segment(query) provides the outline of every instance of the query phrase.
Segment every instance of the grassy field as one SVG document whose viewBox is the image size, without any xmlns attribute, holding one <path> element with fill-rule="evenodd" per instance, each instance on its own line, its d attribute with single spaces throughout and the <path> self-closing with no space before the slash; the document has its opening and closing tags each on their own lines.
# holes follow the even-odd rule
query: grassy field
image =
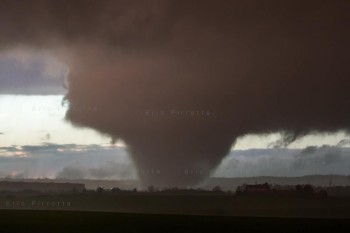
<svg viewBox="0 0 350 233">
<path fill-rule="evenodd" d="M 82 194 L 76 195 L 52 195 L 0 197 L 0 209 L 37 210 L 56 210 L 89 211 L 129 213 L 167 214 L 190 215 L 206 215 L 264 217 L 288 217 L 311 218 L 346 218 L 350 219 L 350 198 L 306 198 L 284 197 L 264 197 L 220 195 L 134 195 Z"/>
<path fill-rule="evenodd" d="M 281 232 L 285 233 L 292 232 L 346 232 L 350 227 L 350 223 L 348 219 L 311 219 L 289 218 L 264 218 L 242 217 L 214 216 L 173 215 L 133 214 L 108 213 L 104 212 L 58 211 L 29 210 L 0 210 L 0 230 L 5 233 L 9 232 L 34 232 L 38 233 L 61 232 L 77 232 L 81 233 L 90 232 L 120 232 L 124 233 L 131 232 L 159 232 L 163 233 L 188 232 L 194 233 L 209 232 L 217 233 L 224 232 L 270 232 Z"/>
</svg>

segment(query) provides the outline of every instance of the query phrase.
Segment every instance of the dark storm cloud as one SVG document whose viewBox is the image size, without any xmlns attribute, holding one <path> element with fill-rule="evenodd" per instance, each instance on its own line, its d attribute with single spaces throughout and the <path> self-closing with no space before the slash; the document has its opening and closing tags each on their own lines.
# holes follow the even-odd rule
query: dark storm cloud
<svg viewBox="0 0 350 233">
<path fill-rule="evenodd" d="M 44 143 L 41 145 L 26 145 L 18 147 L 19 146 L 12 147 L 12 148 L 16 148 L 14 149 L 19 150 L 30 153 L 38 153 L 36 154 L 44 153 L 47 151 L 51 151 L 64 150 L 73 151 L 77 149 L 82 150 L 86 150 L 101 149 L 101 146 L 97 145 L 91 145 L 83 146 L 75 144 L 58 144 L 48 143 Z M 11 147 L 7 147 L 10 148 L 11 148 Z"/>
<path fill-rule="evenodd" d="M 337 146 L 341 147 L 345 146 L 349 146 L 350 144 L 350 139 L 342 139 L 342 140 L 338 142 Z"/>
<path fill-rule="evenodd" d="M 57 174 L 56 178 L 69 179 L 83 178 L 88 179 L 135 179 L 135 172 L 131 164 L 120 163 L 113 161 L 108 161 L 108 162 L 97 167 L 87 168 L 76 166 L 69 166 L 65 167 L 60 171 Z"/>
<path fill-rule="evenodd" d="M 348 28 L 350 21 L 350 1 L 260 1 L 256 0 L 246 1 L 174 1 L 49 1 L 0 1 L 0 25 L 1 31 L 0 44 L 4 50 L 20 45 L 51 50 L 70 67 L 67 99 L 71 105 L 66 118 L 78 126 L 91 127 L 115 139 L 121 138 L 128 144 L 130 153 L 139 169 L 160 169 L 163 176 L 140 174 L 144 184 L 167 185 L 187 185 L 197 183 L 202 177 L 187 175 L 184 171 L 188 169 L 208 174 L 228 152 L 238 136 L 251 133 L 285 132 L 286 137 L 275 145 L 281 147 L 310 132 L 333 132 L 340 129 L 350 130 L 349 87 L 350 33 Z M 83 113 L 72 110 L 82 106 L 92 106 L 98 108 L 96 112 Z M 192 112 L 209 112 L 210 114 L 192 114 Z"/>
<path fill-rule="evenodd" d="M 281 138 L 273 142 L 269 143 L 267 147 L 272 148 L 278 149 L 279 148 L 286 147 L 291 143 L 296 140 L 296 139 L 298 136 L 296 133 L 292 132 L 283 132 Z"/>
<path fill-rule="evenodd" d="M 320 147 L 312 146 L 302 149 L 253 149 L 241 151 L 233 151 L 227 156 L 214 174 L 216 177 L 243 177 L 266 176 L 291 177 L 295 176 L 316 175 L 328 175 L 332 174 L 343 175 L 348 175 L 350 172 L 350 152 L 349 148 L 342 148 L 324 145 Z"/>
<path fill-rule="evenodd" d="M 82 169 L 70 167 L 66 167 L 61 170 L 63 171 L 58 172 L 57 176 L 58 180 L 60 178 L 69 178 L 74 179 L 86 177 L 86 174 Z"/>
<path fill-rule="evenodd" d="M 55 144 L 45 144 L 36 146 L 18 146 L 0 147 L 0 177 L 25 178 L 61 177 L 68 178 L 107 179 L 137 179 L 135 169 L 123 149 L 112 147 L 107 147 L 99 145 L 87 145 L 65 144 L 61 145 Z"/>
<path fill-rule="evenodd" d="M 30 95 L 35 94 L 40 95 L 49 94 L 63 94 L 66 92 L 64 87 L 65 71 L 63 67 L 58 67 L 58 64 L 54 64 L 55 60 L 47 61 L 50 57 L 45 56 L 33 58 L 27 58 L 27 60 L 20 61 L 19 59 L 23 59 L 19 53 L 16 56 L 0 55 L 0 94 L 19 94 Z M 48 67 L 50 65 L 53 67 Z"/>
</svg>

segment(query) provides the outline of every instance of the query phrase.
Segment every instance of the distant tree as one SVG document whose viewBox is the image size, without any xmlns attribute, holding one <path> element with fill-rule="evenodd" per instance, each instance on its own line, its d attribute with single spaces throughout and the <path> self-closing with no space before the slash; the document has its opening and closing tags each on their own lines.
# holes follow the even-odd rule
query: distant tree
<svg viewBox="0 0 350 233">
<path fill-rule="evenodd" d="M 155 192 L 155 187 L 153 186 L 149 186 L 148 188 L 148 192 Z"/>
<path fill-rule="evenodd" d="M 301 185 L 299 183 L 296 187 L 296 191 L 297 193 L 301 193 L 302 191 L 303 190 Z"/>
<path fill-rule="evenodd" d="M 323 190 L 320 192 L 321 197 L 325 197 L 324 198 L 328 196 L 327 191 Z"/>
<path fill-rule="evenodd" d="M 105 190 L 104 189 L 103 187 L 99 187 L 96 189 L 97 193 L 101 193 Z"/>
<path fill-rule="evenodd" d="M 304 186 L 303 191 L 306 196 L 312 196 L 314 192 L 313 187 L 310 185 L 308 184 Z"/>
<path fill-rule="evenodd" d="M 115 187 L 116 188 L 112 188 L 111 192 L 116 193 L 116 192 L 120 192 L 121 190 L 119 188 Z"/>
<path fill-rule="evenodd" d="M 219 186 L 215 186 L 212 190 L 214 192 L 222 192 L 222 190 Z"/>
<path fill-rule="evenodd" d="M 236 193 L 237 195 L 241 195 L 243 193 L 240 186 L 239 185 L 236 189 Z"/>
</svg>

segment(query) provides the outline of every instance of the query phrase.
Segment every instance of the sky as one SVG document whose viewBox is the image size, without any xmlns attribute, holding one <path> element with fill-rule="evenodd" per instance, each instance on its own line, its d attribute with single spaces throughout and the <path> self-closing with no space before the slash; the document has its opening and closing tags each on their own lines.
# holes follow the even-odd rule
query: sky
<svg viewBox="0 0 350 233">
<path fill-rule="evenodd" d="M 111 142 L 111 138 L 87 127 L 78 127 L 65 120 L 65 116 L 68 109 L 68 103 L 64 98 L 67 93 L 67 89 L 65 86 L 66 77 L 69 73 L 69 67 L 65 64 L 54 57 L 47 51 L 34 51 L 26 49 L 16 49 L 10 52 L 0 53 L 0 118 L 1 122 L 7 122 L 0 124 L 1 146 L 13 146 L 40 145 L 44 143 L 88 145 L 93 144 L 110 146 Z M 283 136 L 278 132 L 259 134 L 249 134 L 239 137 L 236 143 L 233 144 L 231 150 L 244 150 L 254 148 L 269 148 Z M 342 140 L 349 138 L 344 131 L 340 131 L 332 134 L 311 134 L 294 141 L 287 147 L 292 149 L 299 148 L 304 148 L 308 146 L 336 145 Z M 75 110 L 83 112 L 96 111 L 92 107 L 84 109 L 77 109 Z M 126 147 L 121 139 L 117 144 L 122 147 Z"/>
<path fill-rule="evenodd" d="M 25 178 L 79 178 L 102 179 L 137 179 L 137 172 L 132 160 L 128 154 L 127 147 L 121 140 L 112 145 L 110 137 L 87 127 L 78 127 L 65 120 L 65 115 L 68 107 L 64 100 L 65 89 L 61 86 L 67 72 L 64 64 L 57 68 L 57 61 L 52 58 L 48 63 L 46 54 L 36 54 L 30 55 L 30 51 L 17 52 L 0 56 L 1 75 L 0 114 L 0 177 Z M 223 177 L 236 177 L 269 175 L 282 176 L 294 176 L 314 174 L 326 174 L 330 173 L 348 175 L 350 168 L 350 160 L 347 149 L 343 150 L 336 147 L 341 141 L 344 148 L 350 145 L 349 141 L 345 144 L 347 137 L 344 132 L 320 135 L 308 135 L 292 143 L 286 148 L 273 148 L 274 143 L 281 138 L 281 134 L 277 132 L 272 134 L 258 135 L 251 134 L 239 138 L 232 147 L 231 151 L 215 171 L 212 171 L 212 176 Z M 40 92 L 45 91 L 42 87 L 35 89 L 33 88 L 42 84 L 44 80 L 51 80 L 45 83 L 49 91 L 44 95 Z M 303 149 L 314 147 L 309 159 L 305 157 Z M 330 154 L 335 154 L 335 159 L 328 158 Z M 20 59 L 24 53 L 26 60 Z M 28 84 L 32 86 L 28 92 Z M 55 71 L 49 71 L 54 67 Z"/>
<path fill-rule="evenodd" d="M 96 144 L 109 146 L 111 143 L 111 138 L 86 127 L 77 127 L 65 120 L 65 114 L 67 110 L 67 106 L 63 103 L 64 95 L 18 95 L 2 94 L 0 97 L 0 106 L 1 112 L 0 116 L 1 122 L 7 122 L 6 124 L 2 124 L 0 129 L 1 135 L 1 146 L 10 146 L 41 145 L 42 143 L 69 144 L 85 145 Z M 238 139 L 236 144 L 233 145 L 232 149 L 241 150 L 255 148 L 266 148 L 271 147 L 274 142 L 278 141 L 281 137 L 281 133 L 274 133 L 263 135 L 247 135 Z M 339 132 L 334 134 L 316 135 L 310 135 L 296 141 L 289 145 L 288 148 L 303 148 L 307 146 L 337 145 L 342 140 L 348 138 L 344 132 Z M 121 140 L 118 145 L 126 147 Z"/>
<path fill-rule="evenodd" d="M 180 1 L 173 0 L 131 1 L 116 0 L 110 1 L 66 1 L 34 0 L 17 3 L 10 1 L 0 1 L 0 145 L 4 175 L 61 177 L 66 176 L 105 177 L 131 177 L 136 174 L 143 185 L 194 185 L 211 175 L 227 176 L 254 175 L 270 174 L 291 176 L 311 173 L 347 173 L 350 121 L 349 67 L 350 51 L 349 42 L 350 3 L 344 0 L 338 2 L 310 0 L 304 2 L 244 0 L 232 1 L 196 0 Z M 189 176 L 188 170 L 201 173 L 202 177 Z M 133 166 L 129 173 L 120 168 L 124 162 L 126 167 Z M 310 163 L 305 157 L 318 162 Z M 55 160 L 60 167 L 53 167 Z M 150 171 L 162 171 L 162 175 Z"/>
</svg>

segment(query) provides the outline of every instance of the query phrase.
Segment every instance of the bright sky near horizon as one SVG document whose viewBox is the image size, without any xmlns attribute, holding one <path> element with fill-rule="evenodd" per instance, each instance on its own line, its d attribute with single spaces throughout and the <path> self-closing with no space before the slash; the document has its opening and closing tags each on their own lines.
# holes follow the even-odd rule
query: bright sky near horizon
<svg viewBox="0 0 350 233">
<path fill-rule="evenodd" d="M 1 122 L 6 122 L 6 124 L 1 124 L 0 128 L 0 132 L 2 132 L 1 145 L 3 146 L 20 145 L 39 145 L 45 142 L 59 144 L 68 144 L 72 143 L 85 145 L 92 144 L 103 144 L 108 143 L 110 139 L 101 135 L 93 130 L 84 128 L 78 128 L 72 125 L 64 119 L 65 114 L 67 107 L 61 104 L 63 96 L 59 95 L 49 96 L 33 96 L 11 95 L 0 95 L 0 118 Z"/>
<path fill-rule="evenodd" d="M 1 146 L 24 145 L 39 145 L 43 143 L 88 145 L 90 144 L 109 145 L 111 140 L 108 136 L 104 136 L 94 130 L 86 128 L 79 128 L 71 124 L 64 119 L 67 106 L 62 105 L 63 95 L 0 95 L 0 122 L 1 120 L 0 131 L 1 135 L 0 142 Z M 332 145 L 336 145 L 347 136 L 343 132 L 327 135 L 309 135 L 292 143 L 288 148 L 303 148 L 307 146 L 322 146 L 323 144 Z M 279 140 L 281 135 L 278 133 L 263 135 L 249 135 L 240 137 L 234 147 L 237 150 L 241 150 L 255 148 L 267 148 L 269 144 Z"/>
</svg>

